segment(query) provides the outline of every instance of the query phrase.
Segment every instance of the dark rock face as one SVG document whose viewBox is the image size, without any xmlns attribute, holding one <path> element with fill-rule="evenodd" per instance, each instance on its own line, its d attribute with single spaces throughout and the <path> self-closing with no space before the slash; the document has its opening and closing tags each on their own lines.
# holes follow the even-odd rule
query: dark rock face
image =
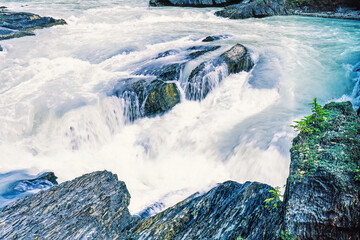
<svg viewBox="0 0 360 240">
<path fill-rule="evenodd" d="M 241 19 L 248 18 L 252 17 L 259 18 L 276 15 L 286 15 L 291 13 L 292 11 L 288 4 L 287 0 L 246 0 L 239 4 L 232 5 L 227 7 L 226 8 L 215 13 L 215 15 L 228 18 L 235 19 Z"/>
<path fill-rule="evenodd" d="M 105 171 L 88 174 L 71 181 L 63 183 L 50 189 L 19 200 L 14 203 L 9 205 L 0 211 L 0 238 L 5 239 L 108 239 L 124 239 L 126 236 L 123 231 L 132 220 L 127 207 L 129 203 L 130 196 L 124 183 L 117 180 L 117 176 Z"/>
<path fill-rule="evenodd" d="M 1 45 L 0 46 L 0 51 L 3 51 L 3 49 Z"/>
<path fill-rule="evenodd" d="M 264 208 L 263 201 L 272 195 L 268 191 L 273 189 L 267 185 L 254 182 L 248 182 L 244 184 L 228 181 L 216 187 L 204 195 L 200 196 L 195 195 L 172 207 L 152 217 L 142 220 L 131 229 L 133 239 L 236 239 L 240 237 L 248 239 L 271 239 L 275 237 L 280 230 L 280 217 L 279 210 L 275 210 L 271 212 Z"/>
<path fill-rule="evenodd" d="M 293 7 L 296 9 L 301 9 L 302 11 L 309 12 L 330 11 L 336 11 L 340 8 L 349 8 L 360 9 L 360 3 L 359 1 L 347 0 L 311 0 L 307 1 L 300 1 L 294 2 Z"/>
<path fill-rule="evenodd" d="M 224 53 L 217 58 L 216 59 L 205 62 L 202 63 L 193 70 L 190 75 L 188 80 L 188 84 L 186 90 L 186 98 L 190 100 L 201 100 L 205 98 L 209 92 L 213 89 L 226 77 L 230 74 L 237 73 L 244 71 L 250 71 L 254 64 L 247 49 L 241 44 L 237 44 L 229 50 Z"/>
<path fill-rule="evenodd" d="M 149 3 L 150 6 L 173 6 L 192 7 L 213 7 L 226 6 L 232 4 L 241 2 L 243 0 L 150 0 Z"/>
<path fill-rule="evenodd" d="M 212 42 L 217 41 L 222 39 L 226 39 L 232 36 L 230 35 L 216 35 L 214 36 L 208 36 L 201 41 L 204 42 Z"/>
<path fill-rule="evenodd" d="M 67 24 L 63 19 L 58 20 L 50 17 L 42 17 L 38 15 L 30 13 L 14 12 L 10 12 L 3 10 L 0 13 L 0 40 L 20 37 L 34 35 L 33 30 L 58 25 Z"/>
<path fill-rule="evenodd" d="M 291 151 L 291 166 L 284 199 L 285 205 L 284 230 L 289 231 L 295 239 L 360 239 L 360 173 L 356 170 L 360 169 L 360 121 L 353 110 L 350 102 L 326 104 L 325 108 L 331 113 L 326 131 L 317 135 L 310 136 L 302 132 L 294 139 Z"/>
</svg>

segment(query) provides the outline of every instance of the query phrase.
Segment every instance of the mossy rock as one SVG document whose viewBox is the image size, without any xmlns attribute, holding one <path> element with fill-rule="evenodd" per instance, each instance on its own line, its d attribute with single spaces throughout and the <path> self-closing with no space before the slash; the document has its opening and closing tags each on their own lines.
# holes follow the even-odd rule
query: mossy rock
<svg viewBox="0 0 360 240">
<path fill-rule="evenodd" d="M 156 80 L 151 83 L 151 89 L 147 98 L 145 101 L 144 112 L 146 116 L 149 116 L 165 112 L 169 110 L 173 107 L 180 102 L 180 94 L 178 89 L 175 83 L 166 83 L 160 80 Z"/>
</svg>

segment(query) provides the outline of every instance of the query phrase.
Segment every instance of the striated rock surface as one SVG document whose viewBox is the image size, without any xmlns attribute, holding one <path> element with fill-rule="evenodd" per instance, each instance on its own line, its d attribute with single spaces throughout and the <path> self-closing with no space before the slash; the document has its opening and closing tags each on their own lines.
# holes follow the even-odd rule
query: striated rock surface
<svg viewBox="0 0 360 240">
<path fill-rule="evenodd" d="M 215 15 L 227 18 L 234 19 L 243 19 L 252 17 L 259 18 L 270 16 L 279 15 L 287 15 L 293 12 L 287 0 L 246 0 L 241 3 L 229 6 L 222 10 L 216 12 Z"/>
<path fill-rule="evenodd" d="M 224 6 L 232 4 L 241 2 L 243 0 L 150 0 L 149 3 L 150 6 L 173 6 L 192 7 L 215 7 Z"/>
<path fill-rule="evenodd" d="M 291 166 L 285 194 L 284 230 L 297 239 L 360 239 L 360 121 L 353 109 L 350 102 L 342 103 L 329 103 L 325 107 L 331 114 L 325 131 L 311 134 L 301 133 L 294 139 L 291 151 Z"/>
<path fill-rule="evenodd" d="M 0 211 L 0 239 L 123 239 L 127 236 L 124 231 L 132 219 L 127 208 L 130 200 L 130 195 L 124 183 L 117 180 L 117 176 L 106 171 L 87 174 L 72 181 L 66 182 L 47 190 L 19 200 L 16 202 L 7 206 Z"/>
<path fill-rule="evenodd" d="M 130 229 L 132 239 L 221 239 L 225 240 L 230 239 L 244 238 L 249 239 L 274 239 L 280 231 L 280 225 L 281 219 L 279 210 L 275 210 L 271 212 L 264 208 L 264 200 L 272 196 L 268 191 L 274 189 L 267 185 L 254 182 L 248 182 L 244 184 L 229 181 L 219 185 L 207 193 L 201 196 L 195 195 L 172 207 L 152 217 L 142 220 Z"/>
<path fill-rule="evenodd" d="M 211 90 L 217 87 L 222 80 L 230 74 L 237 73 L 244 71 L 250 71 L 254 64 L 247 49 L 241 44 L 237 44 L 214 60 L 207 61 L 202 63 L 193 70 L 190 75 L 188 80 L 188 84 L 186 88 L 186 98 L 190 100 L 200 100 L 204 99 Z"/>
<path fill-rule="evenodd" d="M 66 24 L 65 20 L 61 19 L 56 19 L 49 17 L 42 17 L 36 14 L 30 13 L 18 12 L 14 12 L 6 11 L 6 8 L 2 8 L 0 11 L 0 40 L 21 37 L 25 36 L 36 35 L 32 31 L 36 29 L 50 27 L 55 25 L 59 25 Z"/>
</svg>

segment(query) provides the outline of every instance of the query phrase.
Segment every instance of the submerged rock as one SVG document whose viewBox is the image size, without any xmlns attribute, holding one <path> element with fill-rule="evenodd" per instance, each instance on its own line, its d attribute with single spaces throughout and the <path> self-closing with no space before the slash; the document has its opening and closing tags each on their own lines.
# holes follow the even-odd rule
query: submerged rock
<svg viewBox="0 0 360 240">
<path fill-rule="evenodd" d="M 226 77 L 230 74 L 237 73 L 244 71 L 250 71 L 254 64 L 247 49 L 241 44 L 237 44 L 229 50 L 224 53 L 217 58 L 206 62 L 203 62 L 192 71 L 189 77 L 188 82 L 186 89 L 186 98 L 190 100 L 201 100 L 205 98 L 209 92 L 213 89 Z"/>
<path fill-rule="evenodd" d="M 195 195 L 160 213 L 152 217 L 142 220 L 130 229 L 132 239 L 232 239 L 236 239 L 240 237 L 248 239 L 272 239 L 279 233 L 281 220 L 279 208 L 271 212 L 264 208 L 264 200 L 272 196 L 268 191 L 273 189 L 270 186 L 254 182 L 248 182 L 244 184 L 229 181 L 219 185 L 204 195 L 199 196 Z"/>
<path fill-rule="evenodd" d="M 33 30 L 58 25 L 67 24 L 63 19 L 56 19 L 49 17 L 42 17 L 38 15 L 31 13 L 18 12 L 0 11 L 0 40 L 20 37 L 34 35 Z"/>
<path fill-rule="evenodd" d="M 150 6 L 173 6 L 192 7 L 213 7 L 226 6 L 232 4 L 241 2 L 243 0 L 150 0 L 149 3 Z"/>
<path fill-rule="evenodd" d="M 1 45 L 0 46 L 0 51 L 3 51 L 3 49 Z"/>
<path fill-rule="evenodd" d="M 248 18 L 252 17 L 259 18 L 276 15 L 287 15 L 293 12 L 287 0 L 246 0 L 241 3 L 229 6 L 224 9 L 219 11 L 215 13 L 215 15 L 232 19 L 241 19 Z"/>
<path fill-rule="evenodd" d="M 217 35 L 213 36 L 208 36 L 201 41 L 204 42 L 212 42 L 217 41 L 222 39 L 226 39 L 230 37 L 230 35 Z"/>
<path fill-rule="evenodd" d="M 72 181 L 66 182 L 52 188 L 19 200 L 16 202 L 7 206 L 0 211 L 0 238 L 5 239 L 108 239 L 125 239 L 126 237 L 124 230 L 132 220 L 127 207 L 129 205 L 130 195 L 124 183 L 117 180 L 117 176 L 106 171 L 87 174 Z"/>
<path fill-rule="evenodd" d="M 290 172 L 285 193 L 284 230 L 296 239 L 360 239 L 360 121 L 354 111 L 350 102 L 330 103 L 323 107 L 330 112 L 329 123 L 324 132 L 311 134 L 301 133 L 294 139 L 291 151 L 291 160 Z"/>
</svg>

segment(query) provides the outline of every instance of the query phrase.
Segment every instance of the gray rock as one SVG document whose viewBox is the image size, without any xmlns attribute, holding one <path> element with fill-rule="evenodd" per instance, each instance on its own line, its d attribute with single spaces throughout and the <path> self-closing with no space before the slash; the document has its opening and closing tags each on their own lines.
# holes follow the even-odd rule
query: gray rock
<svg viewBox="0 0 360 240">
<path fill-rule="evenodd" d="M 0 51 L 3 51 L 3 49 L 1 45 L 0 46 Z"/>
<path fill-rule="evenodd" d="M 301 133 L 294 139 L 291 151 L 291 158 L 290 175 L 288 179 L 285 193 L 284 230 L 289 232 L 296 239 L 360 239 L 360 172 L 356 170 L 360 168 L 360 121 L 354 111 L 350 102 L 326 104 L 325 108 L 332 114 L 328 117 L 329 123 L 324 132 L 311 134 Z"/>
<path fill-rule="evenodd" d="M 3 10 L 0 13 L 0 40 L 20 37 L 34 35 L 33 30 L 58 25 L 67 24 L 62 18 L 58 20 L 50 17 L 42 17 L 38 15 L 32 13 L 16 12 L 11 12 Z"/>
<path fill-rule="evenodd" d="M 276 15 L 287 15 L 292 13 L 292 9 L 289 4 L 287 0 L 246 0 L 241 3 L 229 6 L 224 9 L 219 11 L 215 13 L 215 15 L 228 18 L 235 19 L 241 19 L 248 18 L 252 17 L 259 18 Z"/>
<path fill-rule="evenodd" d="M 127 206 L 129 205 L 130 195 L 124 183 L 117 180 L 117 176 L 106 171 L 87 174 L 72 181 L 66 182 L 52 188 L 19 200 L 14 203 L 9 205 L 0 211 L 0 239 L 123 239 L 127 237 L 124 231 L 128 225 L 132 222 L 132 218 L 129 213 Z"/>
<path fill-rule="evenodd" d="M 229 38 L 230 37 L 232 36 L 230 35 L 216 35 L 212 36 L 208 36 L 201 41 L 204 42 L 212 42 L 220 40 Z"/>
<path fill-rule="evenodd" d="M 278 209 L 271 211 L 264 208 L 264 200 L 272 196 L 268 190 L 274 190 L 270 186 L 254 182 L 248 182 L 244 184 L 229 181 L 219 185 L 207 193 L 200 196 L 196 194 L 168 209 L 152 217 L 141 220 L 130 229 L 132 239 L 219 239 L 224 240 L 242 238 L 258 240 L 259 239 L 275 239 L 280 231 L 281 215 L 280 217 L 281 202 Z"/>
<path fill-rule="evenodd" d="M 211 90 L 217 87 L 220 82 L 226 77 L 230 74 L 237 73 L 244 71 L 250 71 L 254 64 L 247 49 L 241 44 L 237 44 L 229 50 L 224 53 L 217 58 L 213 60 L 207 61 L 202 63 L 193 70 L 190 75 L 188 81 L 185 92 L 186 92 L 186 98 L 190 100 L 200 100 L 204 99 Z"/>
<path fill-rule="evenodd" d="M 191 7 L 213 7 L 226 6 L 232 4 L 241 2 L 243 0 L 150 0 L 149 3 L 150 6 L 172 6 Z"/>
</svg>

